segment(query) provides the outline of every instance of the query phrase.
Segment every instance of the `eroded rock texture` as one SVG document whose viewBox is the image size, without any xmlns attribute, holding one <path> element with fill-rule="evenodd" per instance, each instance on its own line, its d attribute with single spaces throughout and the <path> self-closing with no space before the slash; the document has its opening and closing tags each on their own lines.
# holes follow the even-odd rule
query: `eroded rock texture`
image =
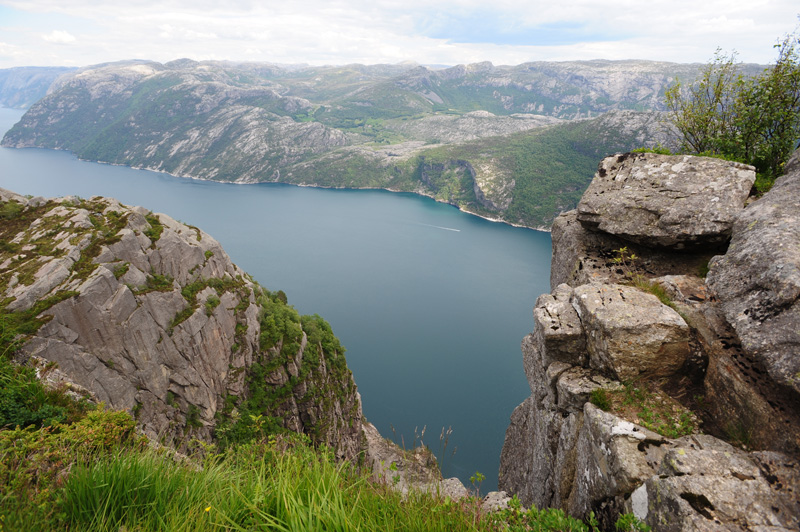
<svg viewBox="0 0 800 532">
<path fill-rule="evenodd" d="M 745 350 L 756 357 L 764 365 L 773 381 L 800 392 L 800 169 L 778 179 L 772 189 L 742 212 L 736 220 L 728 253 L 712 260 L 708 281 L 709 286 L 716 295 L 727 321 L 733 326 Z"/>
<path fill-rule="evenodd" d="M 577 206 L 578 220 L 584 225 L 640 244 L 679 249 L 692 245 L 723 243 L 729 239 L 734 218 L 743 207 L 755 179 L 755 169 L 751 166 L 705 157 L 663 155 L 648 153 L 618 155 L 606 158 L 602 161 L 594 178 Z"/>
<path fill-rule="evenodd" d="M 609 515 L 622 506 L 626 494 L 654 473 L 666 442 L 665 438 L 594 407 L 589 401 L 592 391 L 600 389 L 609 391 L 622 388 L 617 374 L 666 378 L 680 370 L 686 357 L 688 328 L 680 316 L 653 296 L 627 286 L 592 283 L 574 289 L 565 284 L 557 286 L 551 295 L 541 295 L 534 310 L 534 332 L 523 340 L 523 364 L 533 394 L 512 413 L 501 458 L 500 489 L 516 494 L 525 505 L 560 507 L 580 517 L 587 517 L 590 511 L 599 512 L 601 505 L 610 506 Z M 644 359 L 641 367 L 636 365 L 638 355 Z M 636 309 L 636 301 L 650 312 Z"/>
<path fill-rule="evenodd" d="M 800 524 L 800 479 L 797 474 L 800 454 L 800 302 L 800 158 L 797 153 L 771 192 L 744 208 L 753 177 L 751 168 L 703 158 L 644 155 L 619 155 L 605 159 L 578 210 L 559 215 L 553 226 L 552 293 L 538 297 L 534 311 L 534 332 L 522 341 L 523 364 L 533 394 L 513 412 L 501 458 L 500 489 L 517 494 L 524 504 L 559 507 L 581 518 L 594 511 L 605 528 L 611 527 L 619 514 L 631 511 L 656 530 L 796 530 Z M 622 411 L 617 415 L 598 409 L 590 400 L 593 390 L 615 391 L 624 384 L 644 383 L 692 410 L 703 420 L 702 433 L 671 439 L 648 430 Z M 670 297 L 669 307 L 647 292 L 657 285 Z M 707 281 L 702 277 L 703 265 L 716 253 L 726 253 L 713 259 Z"/>
<path fill-rule="evenodd" d="M 211 440 L 220 419 L 236 417 L 232 406 L 249 397 L 254 387 L 270 390 L 274 400 L 264 407 L 263 415 L 275 418 L 286 428 L 307 434 L 316 442 L 331 445 L 340 457 L 353 458 L 364 449 L 360 400 L 341 349 L 324 346 L 319 333 L 320 323 L 298 324 L 297 335 L 261 338 L 272 333 L 261 326 L 278 301 L 233 264 L 218 242 L 200 230 L 139 207 L 130 208 L 108 198 L 28 199 L 0 188 L 0 204 L 4 210 L 0 256 L 0 299 L 3 311 L 27 315 L 41 323 L 22 348 L 22 356 L 57 363 L 60 378 L 81 386 L 112 408 L 131 411 L 146 434 L 155 439 L 179 444 L 193 438 Z M 257 365 L 260 377 L 252 377 Z"/>
<path fill-rule="evenodd" d="M 765 452 L 746 453 L 710 436 L 698 435 L 678 439 L 666 454 L 658 470 L 658 474 L 651 477 L 632 493 L 627 508 L 659 530 L 673 531 L 696 530 L 797 530 L 800 525 L 800 476 L 796 462 L 779 453 Z"/>
</svg>

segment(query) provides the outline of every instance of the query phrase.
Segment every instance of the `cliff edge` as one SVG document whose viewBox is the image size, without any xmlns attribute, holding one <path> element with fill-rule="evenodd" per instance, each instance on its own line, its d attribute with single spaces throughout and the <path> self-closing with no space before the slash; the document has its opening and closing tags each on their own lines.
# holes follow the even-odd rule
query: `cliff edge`
<svg viewBox="0 0 800 532">
<path fill-rule="evenodd" d="M 343 349 L 325 321 L 317 316 L 299 316 L 280 292 L 273 293 L 260 286 L 233 263 L 217 241 L 199 229 L 140 207 L 128 207 L 110 198 L 27 198 L 0 188 L 0 311 L 26 333 L 23 346 L 16 354 L 19 362 L 37 365 L 42 379 L 71 387 L 92 399 L 133 414 L 144 433 L 154 440 L 181 446 L 193 439 L 239 441 L 261 431 L 287 429 L 308 435 L 314 443 L 331 446 L 339 458 L 354 459 L 365 449 L 361 404 Z"/>
<path fill-rule="evenodd" d="M 559 215 L 553 226 L 552 293 L 539 296 L 534 309 L 534 331 L 522 342 L 523 364 L 533 394 L 512 413 L 501 458 L 499 488 L 518 495 L 523 504 L 561 508 L 583 519 L 592 511 L 608 529 L 621 513 L 632 512 L 655 530 L 797 530 L 800 525 L 800 356 L 800 154 L 798 150 L 771 191 L 756 201 L 747 198 L 755 176 L 753 167 L 708 158 L 649 154 L 620 154 L 604 159 L 576 210 Z"/>
</svg>

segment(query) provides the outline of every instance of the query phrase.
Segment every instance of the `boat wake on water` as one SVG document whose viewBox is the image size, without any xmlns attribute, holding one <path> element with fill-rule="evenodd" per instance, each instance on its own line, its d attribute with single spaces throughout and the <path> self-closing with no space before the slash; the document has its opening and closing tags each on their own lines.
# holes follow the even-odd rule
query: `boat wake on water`
<svg viewBox="0 0 800 532">
<path fill-rule="evenodd" d="M 461 230 L 459 229 L 452 228 L 434 225 L 422 223 L 418 223 L 418 225 L 429 227 L 436 228 L 449 231 L 457 232 L 461 232 Z"/>
</svg>

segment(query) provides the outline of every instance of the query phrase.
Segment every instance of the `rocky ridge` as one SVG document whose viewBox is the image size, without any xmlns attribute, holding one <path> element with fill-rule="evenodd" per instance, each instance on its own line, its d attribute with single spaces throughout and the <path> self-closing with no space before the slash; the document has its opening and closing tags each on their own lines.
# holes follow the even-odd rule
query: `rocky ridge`
<svg viewBox="0 0 800 532">
<path fill-rule="evenodd" d="M 132 413 L 140 430 L 152 440 L 183 448 L 195 438 L 206 442 L 233 441 L 256 430 L 286 429 L 309 436 L 313 443 L 331 446 L 337 458 L 369 465 L 375 478 L 403 492 L 415 489 L 460 499 L 469 493 L 457 478 L 443 479 L 432 453 L 424 446 L 408 451 L 385 439 L 363 418 L 360 398 L 338 341 L 322 318 L 296 315 L 281 292 L 268 292 L 232 263 L 219 243 L 201 230 L 140 207 L 129 207 L 109 198 L 27 198 L 0 188 L 0 310 L 3 318 L 21 317 L 27 334 L 16 356 L 17 362 L 34 366 L 40 379 L 49 386 L 66 388 L 72 396 Z"/>
<path fill-rule="evenodd" d="M 800 150 L 773 189 L 755 202 L 746 198 L 755 176 L 751 168 L 718 160 L 649 154 L 617 155 L 604 160 L 577 210 L 559 215 L 553 226 L 552 293 L 540 296 L 534 309 L 534 331 L 522 342 L 523 364 L 533 394 L 512 413 L 501 458 L 500 489 L 516 494 L 524 504 L 561 508 L 581 518 L 593 511 L 608 528 L 621 513 L 632 512 L 656 530 L 796 530 L 800 525 L 800 478 L 797 474 L 800 455 L 800 394 L 796 385 L 800 286 L 797 274 L 800 267 L 797 187 L 800 182 Z M 708 277 L 698 272 L 710 260 Z"/>
<path fill-rule="evenodd" d="M 306 434 L 316 443 L 331 446 L 340 458 L 354 459 L 365 450 L 360 399 L 340 346 L 325 322 L 317 317 L 299 317 L 281 295 L 263 289 L 233 263 L 216 240 L 200 230 L 140 207 L 128 207 L 108 198 L 26 198 L 0 188 L 0 311 L 24 322 L 28 334 L 18 356 L 20 362 L 38 365 L 43 380 L 60 383 L 112 408 L 131 412 L 144 433 L 154 440 L 182 445 L 194 438 L 207 441 L 248 430 L 248 424 L 238 423 L 244 412 L 256 413 L 275 426 Z"/>
</svg>

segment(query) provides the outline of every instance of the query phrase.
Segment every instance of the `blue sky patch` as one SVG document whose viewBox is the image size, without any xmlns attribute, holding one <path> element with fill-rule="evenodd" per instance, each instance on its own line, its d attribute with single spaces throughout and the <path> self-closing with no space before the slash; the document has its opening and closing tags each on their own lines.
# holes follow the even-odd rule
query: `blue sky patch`
<svg viewBox="0 0 800 532">
<path fill-rule="evenodd" d="M 561 22 L 529 26 L 524 25 L 517 19 L 510 16 L 487 11 L 479 11 L 461 14 L 438 12 L 425 17 L 417 26 L 418 32 L 428 37 L 446 40 L 453 43 L 492 43 L 500 45 L 561 46 L 585 42 L 617 41 L 630 37 L 626 35 L 604 33 L 581 22 Z"/>
</svg>

